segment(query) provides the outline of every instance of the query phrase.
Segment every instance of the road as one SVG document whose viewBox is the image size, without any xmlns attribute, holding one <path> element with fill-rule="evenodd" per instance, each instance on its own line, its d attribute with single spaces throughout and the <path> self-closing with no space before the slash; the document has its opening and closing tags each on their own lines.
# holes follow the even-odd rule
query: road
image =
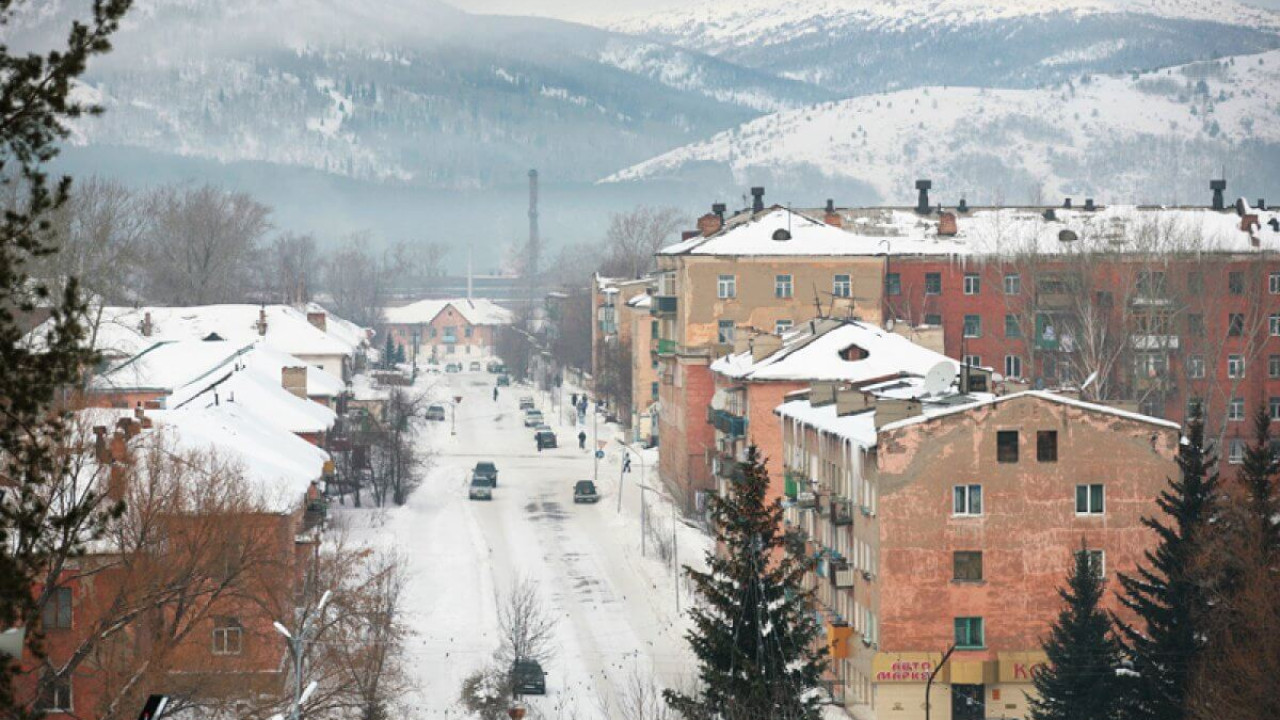
<svg viewBox="0 0 1280 720">
<path fill-rule="evenodd" d="M 421 435 L 422 447 L 434 455 L 427 479 L 404 506 L 383 511 L 342 511 L 355 538 L 397 549 L 409 563 L 404 617 L 415 633 L 409 643 L 408 665 L 418 696 L 406 699 L 410 717 L 466 717 L 456 701 L 463 678 L 489 661 L 498 646 L 497 604 L 512 585 L 526 578 L 537 583 L 549 612 L 557 618 L 555 655 L 547 664 L 548 696 L 528 700 L 541 717 L 582 719 L 618 717 L 617 705 L 628 700 L 637 677 L 646 685 L 683 686 L 692 678 L 693 662 L 683 636 L 688 621 L 675 605 L 688 606 L 687 586 L 677 591 L 672 563 L 656 558 L 651 539 L 646 557 L 641 555 L 640 463 L 626 476 L 620 512 L 617 507 L 622 447 L 610 441 L 599 467 L 600 503 L 576 505 L 572 502 L 573 483 L 593 476 L 590 415 L 587 422 L 588 450 L 580 450 L 568 415 L 555 418 L 546 392 L 537 399 L 563 446 L 539 453 L 517 407 L 517 397 L 536 393 L 527 387 L 502 388 L 496 403 L 492 397 L 494 377 L 482 372 L 421 377 L 418 388 L 441 400 L 458 396 L 455 436 L 449 421 L 432 423 Z M 699 532 L 673 521 L 669 505 L 650 491 L 650 519 L 665 539 L 675 536 L 680 562 L 698 564 L 710 541 Z M 496 462 L 500 479 L 492 502 L 467 500 L 470 468 L 481 459 Z M 600 423 L 600 440 L 611 428 Z"/>
</svg>

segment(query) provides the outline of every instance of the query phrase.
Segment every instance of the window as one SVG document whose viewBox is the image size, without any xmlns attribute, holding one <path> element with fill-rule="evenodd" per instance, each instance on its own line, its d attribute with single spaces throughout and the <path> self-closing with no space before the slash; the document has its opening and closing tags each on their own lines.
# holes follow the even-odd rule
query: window
<svg viewBox="0 0 1280 720">
<path fill-rule="evenodd" d="M 793 325 L 792 319 L 781 319 L 776 321 L 774 330 L 775 334 L 780 335 L 790 331 Z"/>
<path fill-rule="evenodd" d="M 1105 553 L 1101 550 L 1080 550 L 1075 552 L 1077 559 L 1083 554 L 1087 559 L 1088 567 L 1093 570 L 1094 574 L 1100 579 L 1105 578 Z"/>
<path fill-rule="evenodd" d="M 954 622 L 955 632 L 955 644 L 958 649 L 980 649 L 985 647 L 983 617 L 957 617 Z"/>
<path fill-rule="evenodd" d="M 792 276 L 789 274 L 775 275 L 775 297 L 783 299 L 791 298 L 793 294 L 793 289 Z"/>
<path fill-rule="evenodd" d="M 1233 295 L 1244 295 L 1244 274 L 1240 271 L 1231 271 L 1228 276 L 1229 293 Z"/>
<path fill-rule="evenodd" d="M 943 319 L 941 314 L 933 313 L 927 313 L 924 317 L 924 324 L 931 326 L 941 326 L 943 323 Z"/>
<path fill-rule="evenodd" d="M 941 277 L 941 273 L 925 273 L 925 295 L 940 295 L 942 291 Z"/>
<path fill-rule="evenodd" d="M 1006 314 L 1005 319 L 1005 334 L 1006 338 L 1019 338 L 1023 337 L 1019 321 L 1016 315 L 1010 314 Z"/>
<path fill-rule="evenodd" d="M 964 320 L 963 335 L 967 338 L 976 338 L 981 337 L 981 316 L 977 315 L 965 315 Z"/>
<path fill-rule="evenodd" d="M 1273 314 L 1269 316 L 1269 334 L 1273 337 L 1280 336 L 1280 315 Z"/>
<path fill-rule="evenodd" d="M 1076 485 L 1076 515 L 1099 515 L 1105 512 L 1105 498 L 1104 485 L 1100 484 Z"/>
<path fill-rule="evenodd" d="M 977 355 L 965 355 L 962 359 L 962 364 L 974 367 L 981 367 L 981 356 Z"/>
<path fill-rule="evenodd" d="M 1236 354 L 1228 355 L 1228 377 L 1234 379 L 1244 378 L 1245 374 L 1245 364 L 1243 355 Z"/>
<path fill-rule="evenodd" d="M 659 383 L 654 381 L 651 385 L 651 399 L 656 402 L 659 398 Z"/>
<path fill-rule="evenodd" d="M 651 322 L 651 331 L 650 335 L 651 339 L 660 339 L 659 330 L 659 322 L 655 320 Z"/>
<path fill-rule="evenodd" d="M 1148 397 L 1139 402 L 1139 413 L 1146 416 L 1159 418 L 1164 416 L 1164 401 L 1158 397 Z"/>
<path fill-rule="evenodd" d="M 1136 278 L 1137 290 L 1139 297 L 1150 298 L 1159 298 L 1164 296 L 1165 292 L 1165 274 L 1162 272 L 1139 271 Z"/>
<path fill-rule="evenodd" d="M 1228 404 L 1228 421 L 1243 421 L 1245 418 L 1245 402 L 1243 398 L 1233 397 Z"/>
<path fill-rule="evenodd" d="M 997 458 L 999 463 L 1018 463 L 1018 449 L 1019 435 L 1018 431 L 997 431 Z"/>
<path fill-rule="evenodd" d="M 1268 401 L 1269 417 L 1273 420 L 1280 420 L 1280 397 L 1270 397 Z"/>
<path fill-rule="evenodd" d="M 470 338 L 473 336 L 473 328 L 470 326 L 466 326 L 464 332 L 465 337 Z M 616 324 L 615 326 L 614 325 L 616 331 Z"/>
<path fill-rule="evenodd" d="M 734 342 L 735 330 L 735 325 L 733 320 L 722 320 L 718 322 L 718 329 L 717 342 L 721 344 L 729 344 Z"/>
<path fill-rule="evenodd" d="M 1204 282 L 1203 273 L 1198 271 L 1193 271 L 1188 273 L 1187 280 L 1187 285 L 1188 293 L 1192 295 L 1199 295 L 1204 293 Z"/>
<path fill-rule="evenodd" d="M 1009 295 L 1017 295 L 1021 293 L 1021 281 L 1020 274 L 1005 274 L 1003 280 L 1004 294 Z"/>
<path fill-rule="evenodd" d="M 1007 355 L 1004 360 L 1004 373 L 1007 378 L 1022 378 L 1022 357 L 1015 355 Z"/>
<path fill-rule="evenodd" d="M 1269 355 L 1268 362 L 1269 377 L 1273 379 L 1280 378 L 1280 355 Z"/>
<path fill-rule="evenodd" d="M 1188 335 L 1194 337 L 1204 337 L 1206 333 L 1203 314 L 1190 314 L 1188 317 Z"/>
<path fill-rule="evenodd" d="M 1194 396 L 1187 399 L 1187 405 L 1186 414 L 1188 418 L 1195 417 L 1203 417 L 1204 411 L 1203 399 Z"/>
<path fill-rule="evenodd" d="M 1134 370 L 1137 377 L 1144 377 L 1153 379 L 1162 377 L 1168 370 L 1168 359 L 1163 353 L 1141 353 L 1134 356 Z"/>
<path fill-rule="evenodd" d="M 953 555 L 953 580 L 972 582 L 983 580 L 982 551 L 955 551 Z"/>
<path fill-rule="evenodd" d="M 70 629 L 72 625 L 72 592 L 70 588 L 60 587 L 54 589 L 44 607 L 42 620 L 43 628 L 47 630 L 64 629 Z"/>
<path fill-rule="evenodd" d="M 901 295 L 901 278 L 899 273 L 887 273 L 885 278 L 886 290 L 886 295 Z"/>
<path fill-rule="evenodd" d="M 1245 455 L 1245 442 L 1243 439 L 1235 438 L 1229 440 L 1229 444 L 1228 463 L 1234 465 L 1238 465 L 1243 463 Z"/>
<path fill-rule="evenodd" d="M 242 653 L 243 630 L 238 618 L 232 617 L 215 617 L 212 641 L 212 653 L 219 655 L 237 655 Z"/>
<path fill-rule="evenodd" d="M 1244 315 L 1240 313 L 1229 313 L 1228 334 L 1231 337 L 1239 337 L 1243 335 L 1245 326 Z"/>
<path fill-rule="evenodd" d="M 965 295 L 975 295 L 980 294 L 981 281 L 979 275 L 970 273 L 965 275 L 963 279 L 963 291 Z"/>
<path fill-rule="evenodd" d="M 717 288 L 718 298 L 723 299 L 730 299 L 736 297 L 736 275 L 719 275 L 718 278 Z"/>
<path fill-rule="evenodd" d="M 1050 430 L 1048 431 L 1037 431 L 1037 461 L 1051 463 L 1057 461 L 1058 455 L 1058 435 L 1057 431 Z"/>
<path fill-rule="evenodd" d="M 74 710 L 73 703 L 71 677 L 58 676 L 53 679 L 42 693 L 36 704 L 36 710 L 46 713 L 70 712 Z"/>
<path fill-rule="evenodd" d="M 1271 273 L 1269 276 L 1269 294 L 1280 294 L 1280 273 Z"/>
<path fill-rule="evenodd" d="M 851 296 L 851 280 L 850 275 L 844 274 L 838 274 L 833 276 L 833 288 L 832 292 L 835 297 L 847 298 Z"/>
<path fill-rule="evenodd" d="M 953 514 L 961 516 L 977 516 L 982 514 L 982 486 L 978 484 L 953 486 Z"/>
<path fill-rule="evenodd" d="M 1203 355 L 1190 355 L 1187 359 L 1186 364 L 1187 374 L 1190 379 L 1203 379 L 1205 376 L 1205 364 Z"/>
</svg>

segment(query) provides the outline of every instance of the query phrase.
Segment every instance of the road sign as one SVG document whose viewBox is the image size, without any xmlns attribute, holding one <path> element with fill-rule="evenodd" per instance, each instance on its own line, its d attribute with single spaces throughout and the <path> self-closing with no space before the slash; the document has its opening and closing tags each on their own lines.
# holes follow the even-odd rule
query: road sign
<svg viewBox="0 0 1280 720">
<path fill-rule="evenodd" d="M 602 450 L 597 450 L 594 456 L 598 459 L 603 459 L 605 455 L 604 451 Z"/>
</svg>

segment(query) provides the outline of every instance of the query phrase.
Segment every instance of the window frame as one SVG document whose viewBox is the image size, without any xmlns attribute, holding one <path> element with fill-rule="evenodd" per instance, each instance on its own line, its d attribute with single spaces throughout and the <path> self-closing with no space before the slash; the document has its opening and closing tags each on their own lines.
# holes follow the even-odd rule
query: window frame
<svg viewBox="0 0 1280 720">
<path fill-rule="evenodd" d="M 981 483 L 970 483 L 953 485 L 952 502 L 952 517 L 981 517 L 984 513 L 984 501 Z"/>
<path fill-rule="evenodd" d="M 794 279 L 792 274 L 775 274 L 775 299 L 791 299 L 794 295 Z"/>
<path fill-rule="evenodd" d="M 235 617 L 219 617 L 214 620 L 215 624 L 212 631 L 211 646 L 211 654 L 223 656 L 235 656 L 242 655 L 244 650 L 244 631 L 243 624 Z M 231 649 L 231 641 L 234 637 L 235 650 Z"/>
<path fill-rule="evenodd" d="M 1228 441 L 1228 451 L 1227 462 L 1231 465 L 1239 465 L 1243 464 L 1246 451 L 1246 444 L 1244 439 L 1240 438 L 1230 438 Z"/>
<path fill-rule="evenodd" d="M 1101 549 L 1086 548 L 1086 549 L 1073 551 L 1076 559 L 1083 553 L 1086 554 L 1090 561 L 1090 565 L 1095 569 L 1095 574 L 1098 579 L 1106 579 L 1106 557 L 1105 550 Z M 1098 558 L 1096 562 L 1092 562 L 1094 558 Z"/>
<path fill-rule="evenodd" d="M 1246 371 L 1245 360 L 1243 354 L 1229 354 L 1227 360 L 1227 375 L 1229 379 L 1244 379 Z"/>
<path fill-rule="evenodd" d="M 1280 354 L 1270 354 L 1268 357 L 1268 375 L 1270 379 L 1280 379 Z"/>
<path fill-rule="evenodd" d="M 42 610 L 41 625 L 43 630 L 69 630 L 73 628 L 74 620 L 74 599 L 71 587 L 60 586 L 53 589 Z"/>
<path fill-rule="evenodd" d="M 1018 464 L 1020 459 L 1020 431 L 1016 430 L 998 430 L 996 433 L 997 449 L 997 462 L 1000 464 Z M 1009 455 L 1010 447 L 1006 443 L 1012 437 L 1011 456 Z"/>
<path fill-rule="evenodd" d="M 781 335 L 792 330 L 794 327 L 794 323 L 791 319 L 787 319 L 779 319 L 775 321 L 774 334 Z"/>
<path fill-rule="evenodd" d="M 1243 271 L 1228 271 L 1228 286 L 1229 294 L 1235 296 L 1241 296 L 1245 294 L 1245 288 L 1244 275 Z"/>
<path fill-rule="evenodd" d="M 966 365 L 970 367 L 982 367 L 980 355 L 974 355 L 970 354 L 962 356 L 962 365 Z"/>
<path fill-rule="evenodd" d="M 718 299 L 736 299 L 736 274 L 719 274 L 717 280 L 717 295 Z"/>
<path fill-rule="evenodd" d="M 36 698 L 35 709 L 38 713 L 51 714 L 70 714 L 75 712 L 74 703 L 74 689 L 71 677 L 63 676 L 56 676 L 41 696 Z"/>
<path fill-rule="evenodd" d="M 1268 282 L 1269 280 L 1269 294 L 1276 295 L 1280 295 L 1280 273 L 1273 273 L 1269 273 Z"/>
<path fill-rule="evenodd" d="M 1023 377 L 1023 365 L 1021 356 L 1011 354 L 1005 356 L 1004 362 L 1005 378 L 1019 378 Z"/>
<path fill-rule="evenodd" d="M 963 277 L 963 295 L 970 296 L 980 295 L 981 291 L 981 278 L 979 274 L 975 273 L 966 273 Z"/>
<path fill-rule="evenodd" d="M 1037 462 L 1042 463 L 1057 463 L 1059 454 L 1058 434 L 1057 430 L 1036 430 L 1036 450 Z"/>
<path fill-rule="evenodd" d="M 717 340 L 718 344 L 731 344 L 735 342 L 736 336 L 736 322 L 732 320 L 722 320 L 717 321 Z"/>
<path fill-rule="evenodd" d="M 1024 336 L 1021 328 L 1021 324 L 1017 315 L 1008 312 L 1005 316 L 1004 334 L 1007 339 L 1022 339 Z"/>
<path fill-rule="evenodd" d="M 1006 273 L 1003 278 L 1003 289 L 1005 295 L 1021 295 L 1021 278 L 1020 273 Z M 1013 288 L 1011 291 L 1011 285 Z"/>
<path fill-rule="evenodd" d="M 940 296 L 942 293 L 942 274 L 939 272 L 925 273 L 924 278 L 924 294 L 927 296 Z"/>
<path fill-rule="evenodd" d="M 943 325 L 944 319 L 941 313 L 926 313 L 924 316 L 924 324 L 933 327 L 942 327 Z M 930 322 L 930 320 L 936 318 L 936 322 Z"/>
<path fill-rule="evenodd" d="M 1104 516 L 1106 512 L 1105 484 L 1100 483 L 1075 484 L 1075 494 L 1074 503 L 1076 517 L 1089 517 Z M 1083 498 L 1083 504 L 1084 510 L 1081 510 Z M 1095 501 L 1097 501 L 1097 506 L 1095 509 Z"/>
<path fill-rule="evenodd" d="M 1244 397 L 1232 397 L 1228 400 L 1227 407 L 1227 420 L 1230 422 L 1243 422 L 1246 417 L 1246 403 Z"/>
<path fill-rule="evenodd" d="M 1204 356 L 1199 354 L 1187 355 L 1186 366 L 1186 371 L 1188 379 L 1204 379 L 1206 373 Z"/>
<path fill-rule="evenodd" d="M 1228 313 L 1228 337 L 1240 337 L 1244 336 L 1245 320 L 1243 313 Z"/>
<path fill-rule="evenodd" d="M 963 316 L 962 337 L 967 338 L 974 339 L 982 337 L 982 316 L 979 314 L 966 314 Z"/>
<path fill-rule="evenodd" d="M 983 552 L 979 550 L 958 550 L 953 552 L 953 571 L 952 582 L 969 583 L 979 583 L 985 580 L 983 560 Z M 971 572 L 966 573 L 971 575 L 976 565 L 976 577 L 962 577 L 961 568 Z"/>
<path fill-rule="evenodd" d="M 953 638 L 956 649 L 963 650 L 981 650 L 986 648 L 985 639 L 985 625 L 984 618 L 980 616 L 954 617 L 954 634 Z M 977 642 L 973 643 L 975 626 L 976 628 Z M 964 628 L 962 641 L 962 623 Z"/>
<path fill-rule="evenodd" d="M 901 274 L 892 272 L 885 275 L 885 294 L 891 296 L 900 296 L 902 293 Z"/>
<path fill-rule="evenodd" d="M 832 285 L 832 293 L 833 297 L 844 298 L 848 298 L 852 297 L 852 278 L 851 274 L 833 274 Z"/>
</svg>

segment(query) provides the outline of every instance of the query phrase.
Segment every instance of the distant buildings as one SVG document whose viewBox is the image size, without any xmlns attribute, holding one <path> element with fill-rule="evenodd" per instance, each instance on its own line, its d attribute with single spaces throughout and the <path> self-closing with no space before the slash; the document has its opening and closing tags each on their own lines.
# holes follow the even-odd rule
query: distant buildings
<svg viewBox="0 0 1280 720">
<path fill-rule="evenodd" d="M 406 360 L 420 362 L 433 361 L 455 355 L 479 357 L 493 354 L 498 327 L 512 323 L 513 313 L 487 299 L 450 299 L 446 300 L 423 300 L 399 307 L 389 307 L 384 310 L 384 331 L 396 347 L 404 349 Z"/>
</svg>

